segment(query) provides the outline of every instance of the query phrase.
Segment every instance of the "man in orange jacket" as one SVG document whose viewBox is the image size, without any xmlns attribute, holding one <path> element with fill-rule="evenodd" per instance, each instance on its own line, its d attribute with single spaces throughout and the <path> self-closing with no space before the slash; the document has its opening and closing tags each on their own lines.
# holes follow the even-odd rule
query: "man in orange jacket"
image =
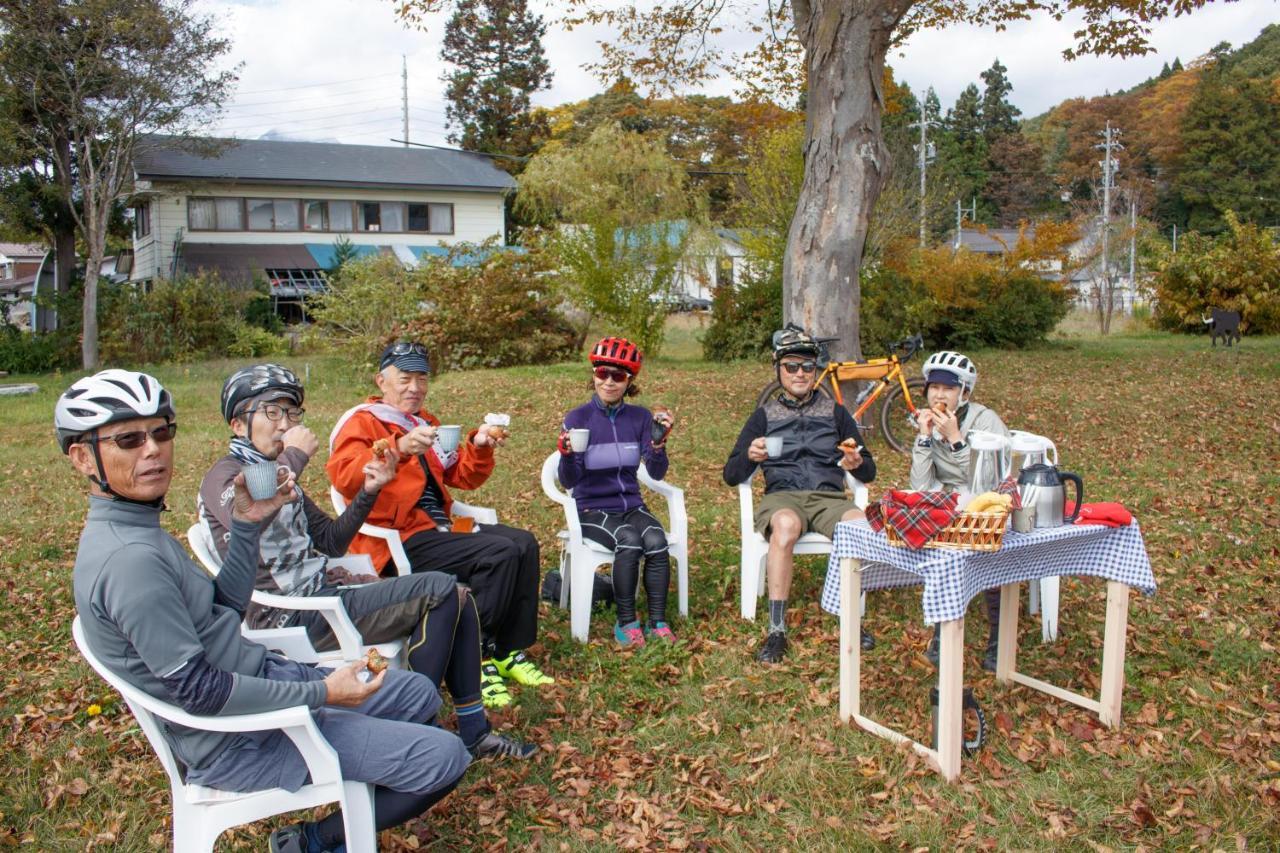
<svg viewBox="0 0 1280 853">
<path fill-rule="evenodd" d="M 374 380 L 382 395 L 371 397 L 337 426 L 327 470 L 331 482 L 350 502 L 364 484 L 363 469 L 372 456 L 375 441 L 382 439 L 395 444 L 401 459 L 394 479 L 384 486 L 366 520 L 369 524 L 397 529 L 414 572 L 441 571 L 455 575 L 472 589 L 485 639 L 487 657 L 482 665 L 482 697 L 487 708 L 503 707 L 511 702 L 504 678 L 532 686 L 553 683 L 523 652 L 536 638 L 540 557 L 536 538 L 527 531 L 498 524 L 463 532 L 452 518 L 450 488 L 480 488 L 494 469 L 494 450 L 505 442 L 503 431 L 484 426 L 470 432 L 455 450 L 443 451 L 435 440 L 440 421 L 423 408 L 430 373 L 426 347 L 416 342 L 396 342 L 383 351 Z M 375 566 L 385 569 L 391 560 L 385 541 L 360 534 L 348 551 L 370 554 Z"/>
</svg>

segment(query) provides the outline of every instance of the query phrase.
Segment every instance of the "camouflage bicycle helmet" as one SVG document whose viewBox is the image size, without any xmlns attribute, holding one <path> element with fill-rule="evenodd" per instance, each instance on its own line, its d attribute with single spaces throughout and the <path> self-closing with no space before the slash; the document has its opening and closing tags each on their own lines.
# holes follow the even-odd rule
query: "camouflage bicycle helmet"
<svg viewBox="0 0 1280 853">
<path fill-rule="evenodd" d="M 806 355 L 820 360 L 824 349 L 819 341 L 798 326 L 789 323 L 782 329 L 775 332 L 772 337 L 773 359 L 776 365 L 785 355 Z"/>
</svg>

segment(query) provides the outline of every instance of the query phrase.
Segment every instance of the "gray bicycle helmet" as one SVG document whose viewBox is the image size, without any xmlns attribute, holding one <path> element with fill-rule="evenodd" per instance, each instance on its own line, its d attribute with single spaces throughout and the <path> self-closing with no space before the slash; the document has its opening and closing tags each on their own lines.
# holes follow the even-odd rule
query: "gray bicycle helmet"
<svg viewBox="0 0 1280 853">
<path fill-rule="evenodd" d="M 964 392 L 971 395 L 978 379 L 978 375 L 975 364 L 967 357 L 961 353 L 953 351 L 940 351 L 930 356 L 922 366 L 921 374 L 928 382 L 931 374 L 938 371 L 948 374 L 954 377 Z"/>
<path fill-rule="evenodd" d="M 176 415 L 171 395 L 155 378 L 147 374 L 119 369 L 108 369 L 76 381 L 61 395 L 55 406 L 54 423 L 56 436 L 63 454 L 68 454 L 70 446 L 80 440 L 89 432 L 111 423 L 139 418 L 160 417 L 173 420 Z"/>
<path fill-rule="evenodd" d="M 279 391 L 291 397 L 298 406 L 304 403 L 304 389 L 297 376 L 287 368 L 276 364 L 266 363 L 243 368 L 232 374 L 225 382 L 221 395 L 221 409 L 223 417 L 228 423 L 240 413 L 242 403 L 271 391 Z"/>
</svg>

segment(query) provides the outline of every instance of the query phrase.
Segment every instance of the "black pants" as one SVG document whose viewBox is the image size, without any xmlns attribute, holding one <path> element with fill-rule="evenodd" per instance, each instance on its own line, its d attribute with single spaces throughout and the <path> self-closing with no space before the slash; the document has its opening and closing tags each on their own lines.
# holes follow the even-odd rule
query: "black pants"
<svg viewBox="0 0 1280 853">
<path fill-rule="evenodd" d="M 433 529 L 416 533 L 403 543 L 413 572 L 440 571 L 452 574 L 472 590 L 485 639 L 491 640 L 499 657 L 529 647 L 535 640 L 537 631 L 540 554 L 536 538 L 527 531 L 498 524 L 478 526 L 474 533 L 451 533 Z"/>
<path fill-rule="evenodd" d="M 625 625 L 636 620 L 635 606 L 640 560 L 644 559 L 644 584 L 650 623 L 665 621 L 666 598 L 670 580 L 670 571 L 667 540 L 661 522 L 642 506 L 624 513 L 609 513 L 597 510 L 584 510 L 579 513 L 583 536 L 615 552 L 612 573 L 618 624 Z"/>
</svg>

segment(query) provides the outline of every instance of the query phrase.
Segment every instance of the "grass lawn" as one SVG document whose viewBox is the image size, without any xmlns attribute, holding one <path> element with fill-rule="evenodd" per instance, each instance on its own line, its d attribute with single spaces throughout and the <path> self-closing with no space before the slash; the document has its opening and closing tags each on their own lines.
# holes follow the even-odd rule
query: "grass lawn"
<svg viewBox="0 0 1280 853">
<path fill-rule="evenodd" d="M 589 647 L 569 640 L 567 614 L 545 606 L 537 657 L 558 680 L 553 688 L 521 692 L 499 724 L 538 741 L 544 752 L 528 765 L 478 765 L 430 819 L 383 835 L 383 849 L 554 848 L 862 849 L 875 846 L 1118 849 L 1178 847 L 1274 849 L 1280 842 L 1280 590 L 1275 577 L 1280 558 L 1280 339 L 1247 339 L 1236 350 L 1210 349 L 1204 337 L 1076 337 L 1027 352 L 974 352 L 983 372 L 978 395 L 1010 424 L 1054 437 L 1066 468 L 1083 475 L 1087 500 L 1121 500 L 1139 516 L 1160 589 L 1131 599 L 1123 727 L 1111 733 L 1083 711 L 1023 688 L 999 686 L 977 664 L 987 625 L 979 603 L 970 610 L 966 676 L 994 724 L 986 750 L 964 765 L 960 785 L 946 785 L 909 752 L 836 722 L 836 622 L 817 607 L 826 560 L 801 561 L 791 609 L 793 652 L 784 666 L 766 670 L 750 660 L 762 629 L 738 618 L 737 494 L 719 479 L 724 458 L 769 371 L 760 364 L 715 365 L 698 360 L 697 319 L 680 318 L 664 356 L 646 365 L 639 402 L 669 404 L 681 420 L 671 440 L 671 480 L 687 489 L 691 542 L 691 619 L 675 624 L 679 646 L 624 654 L 613 650 L 606 616 L 594 618 Z M 0 399 L 0 565 L 6 609 L 0 628 L 5 749 L 0 788 L 0 844 L 30 843 L 37 850 L 154 850 L 168 843 L 169 792 L 160 767 L 126 709 L 72 647 L 70 574 L 84 509 L 83 487 L 51 440 L 51 406 L 73 376 L 40 376 L 37 396 Z M 538 533 L 547 568 L 555 566 L 554 535 L 564 519 L 538 488 L 538 474 L 564 411 L 586 398 L 586 370 L 578 364 L 444 375 L 432 383 L 427 406 L 455 423 L 478 423 L 487 410 L 510 411 L 516 430 L 490 483 L 469 498 Z M 870 715 L 926 741 L 932 669 L 921 656 L 927 638 L 916 588 L 870 594 L 867 622 L 880 644 L 864 657 L 863 694 Z M 167 529 L 180 538 L 193 519 L 197 482 L 226 446 L 216 400 L 230 360 L 154 369 L 175 395 L 181 424 Z M 1022 670 L 1090 692 L 1096 689 L 1105 586 L 1064 580 L 1060 641 L 1042 646 L 1037 620 L 1022 619 Z M 320 436 L 371 387 L 357 357 L 288 360 L 300 372 L 309 364 L 308 423 Z M 882 474 L 872 490 L 906 483 L 906 461 L 872 440 Z M 264 850 L 267 824 L 225 834 L 220 849 Z M 316 463 L 303 480 L 313 495 L 324 495 L 323 468 Z"/>
</svg>

